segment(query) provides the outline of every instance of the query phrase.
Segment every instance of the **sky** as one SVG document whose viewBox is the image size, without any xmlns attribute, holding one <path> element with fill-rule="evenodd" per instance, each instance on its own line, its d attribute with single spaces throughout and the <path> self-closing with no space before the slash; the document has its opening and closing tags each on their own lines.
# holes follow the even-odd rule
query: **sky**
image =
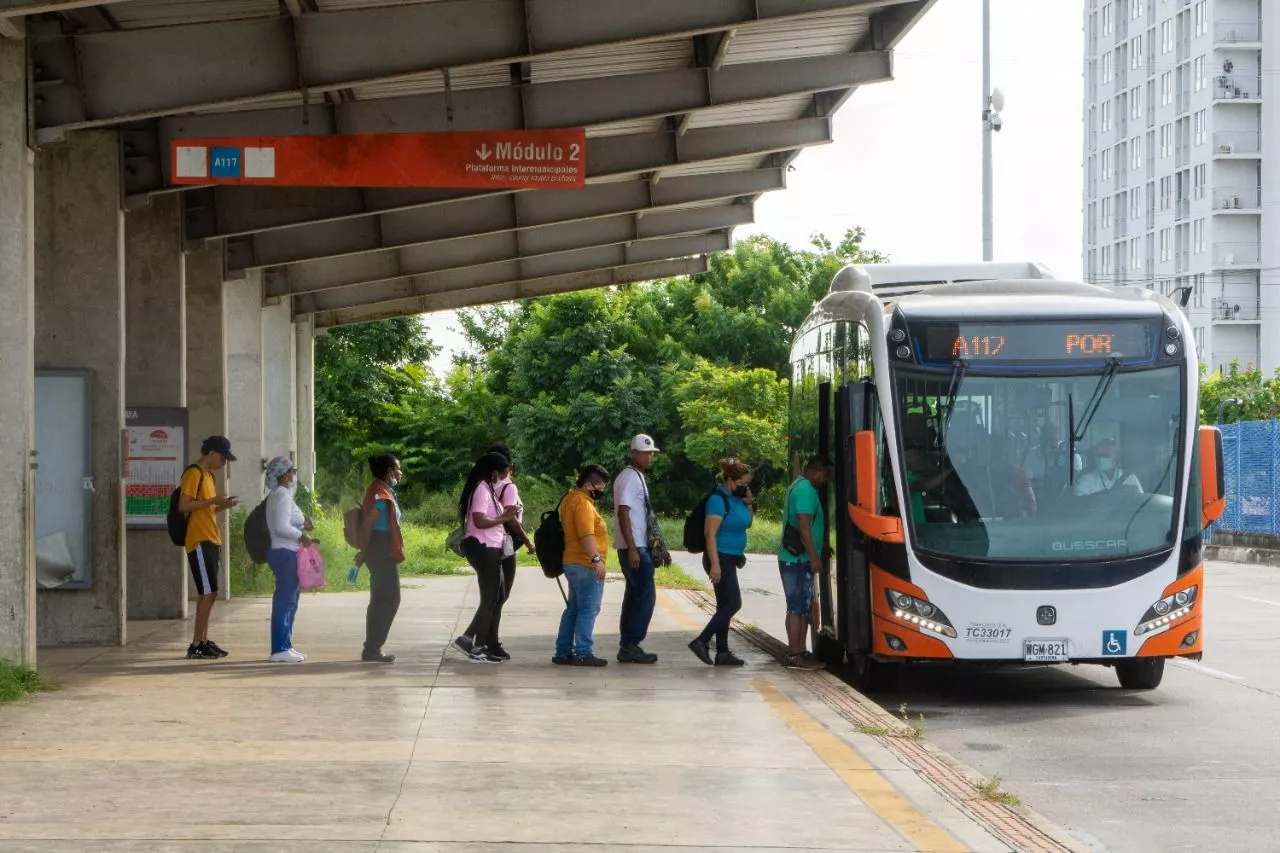
<svg viewBox="0 0 1280 853">
<path fill-rule="evenodd" d="M 836 238 L 855 225 L 866 230 L 866 246 L 889 254 L 890 260 L 907 264 L 981 261 L 981 0 L 939 0 L 894 51 L 894 81 L 861 87 L 834 117 L 834 143 L 805 151 L 795 161 L 785 190 L 765 195 L 756 205 L 756 223 L 738 229 L 734 237 L 763 233 L 802 247 L 816 231 Z M 1046 265 L 1057 278 L 1079 280 L 1082 275 L 1082 196 L 1083 0 L 992 0 L 992 82 L 1005 94 L 1004 129 L 994 137 L 994 258 L 999 261 L 1035 261 Z M 453 352 L 462 345 L 452 312 L 423 317 L 431 338 L 443 347 L 432 367 L 447 370 Z"/>
</svg>

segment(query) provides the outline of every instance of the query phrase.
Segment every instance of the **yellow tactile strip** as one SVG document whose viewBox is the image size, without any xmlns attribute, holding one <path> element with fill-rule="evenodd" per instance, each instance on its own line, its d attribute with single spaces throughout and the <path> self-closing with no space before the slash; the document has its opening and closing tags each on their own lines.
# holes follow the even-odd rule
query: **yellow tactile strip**
<svg viewBox="0 0 1280 853">
<path fill-rule="evenodd" d="M 883 746 L 914 770 L 943 796 L 1005 843 L 1023 853 L 1072 853 L 1083 848 L 1064 843 L 1036 824 L 1044 821 L 1026 809 L 1015 809 L 992 801 L 981 795 L 956 763 L 920 741 L 903 738 L 882 738 Z M 881 726 L 886 724 L 886 713 L 866 699 L 858 700 L 853 689 L 832 675 L 820 672 L 789 671 L 790 675 L 839 715 L 854 725 Z M 734 631 L 762 651 L 781 661 L 786 657 L 786 646 L 760 629 L 734 621 Z M 683 594 L 694 605 L 706 612 L 714 612 L 714 602 L 704 592 L 686 589 Z"/>
</svg>

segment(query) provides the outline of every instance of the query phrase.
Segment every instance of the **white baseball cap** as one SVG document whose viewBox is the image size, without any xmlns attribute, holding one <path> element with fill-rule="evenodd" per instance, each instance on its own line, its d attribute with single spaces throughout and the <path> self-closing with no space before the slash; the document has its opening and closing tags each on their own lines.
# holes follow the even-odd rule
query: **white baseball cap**
<svg viewBox="0 0 1280 853">
<path fill-rule="evenodd" d="M 656 445 L 652 437 L 646 434 L 637 434 L 632 441 L 630 447 L 631 451 L 648 452 L 659 452 L 659 448 Z"/>
</svg>

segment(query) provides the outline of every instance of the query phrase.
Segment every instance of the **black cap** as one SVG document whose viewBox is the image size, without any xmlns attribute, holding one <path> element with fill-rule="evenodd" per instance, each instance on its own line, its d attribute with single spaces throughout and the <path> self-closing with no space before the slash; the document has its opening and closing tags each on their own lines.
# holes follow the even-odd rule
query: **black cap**
<svg viewBox="0 0 1280 853">
<path fill-rule="evenodd" d="M 215 452 L 221 455 L 226 461 L 231 462 L 237 461 L 237 457 L 231 452 L 231 445 L 229 439 L 223 436 L 212 436 L 204 440 L 201 450 L 202 454 L 206 454 Z"/>
</svg>

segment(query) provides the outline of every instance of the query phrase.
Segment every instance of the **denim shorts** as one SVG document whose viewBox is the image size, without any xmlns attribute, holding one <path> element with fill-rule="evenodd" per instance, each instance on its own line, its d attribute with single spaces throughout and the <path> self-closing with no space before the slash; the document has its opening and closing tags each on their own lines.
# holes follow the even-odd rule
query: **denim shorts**
<svg viewBox="0 0 1280 853">
<path fill-rule="evenodd" d="M 809 619 L 814 601 L 814 584 L 809 562 L 788 562 L 779 560 L 779 564 L 788 615 L 801 615 Z"/>
</svg>

